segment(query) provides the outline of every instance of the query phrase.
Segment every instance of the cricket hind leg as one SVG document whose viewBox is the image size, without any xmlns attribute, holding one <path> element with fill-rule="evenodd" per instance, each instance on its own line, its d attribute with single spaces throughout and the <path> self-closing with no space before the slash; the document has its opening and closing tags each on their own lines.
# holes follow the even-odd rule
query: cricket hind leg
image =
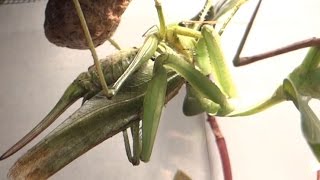
<svg viewBox="0 0 320 180">
<path fill-rule="evenodd" d="M 73 2 L 74 4 L 81 23 L 82 28 L 84 32 L 87 42 L 93 58 L 99 77 L 102 88 L 105 94 L 108 98 L 112 97 L 111 93 L 108 88 L 107 84 L 104 77 L 97 53 L 96 53 L 92 38 L 91 37 L 86 21 L 79 2 L 78 0 L 73 0 Z"/>
<path fill-rule="evenodd" d="M 128 157 L 129 162 L 130 162 L 135 166 L 140 164 L 141 143 L 140 128 L 140 121 L 134 121 L 130 127 L 132 138 L 132 152 L 131 150 L 130 143 L 127 131 L 127 129 L 123 131 L 123 135 L 125 147 L 127 157 Z"/>
</svg>

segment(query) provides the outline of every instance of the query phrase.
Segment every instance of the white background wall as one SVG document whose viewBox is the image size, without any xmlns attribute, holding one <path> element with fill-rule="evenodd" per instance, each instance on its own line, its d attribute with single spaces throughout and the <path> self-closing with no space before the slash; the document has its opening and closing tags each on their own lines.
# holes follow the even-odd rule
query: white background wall
<svg viewBox="0 0 320 180">
<path fill-rule="evenodd" d="M 43 32 L 44 12 L 46 1 L 38 3 L 18 5 L 0 6 L 0 142 L 0 154 L 23 136 L 43 118 L 56 102 L 66 87 L 80 72 L 85 71 L 92 62 L 89 51 L 80 51 L 57 47 L 51 44 L 46 40 Z M 182 92 L 167 105 L 160 126 L 159 132 L 151 162 L 147 164 L 142 164 L 138 167 L 132 167 L 127 161 L 121 134 L 99 145 L 73 162 L 57 173 L 50 179 L 171 179 L 177 168 L 184 170 L 194 179 L 221 179 L 221 173 L 219 159 L 216 154 L 215 146 L 209 143 L 209 152 L 214 155 L 208 155 L 206 139 L 208 134 L 209 142 L 215 141 L 210 139 L 211 131 L 206 132 L 203 116 L 189 118 L 182 116 L 181 109 L 184 93 Z M 221 127 L 227 141 L 234 173 L 234 179 L 239 180 L 311 180 L 315 179 L 316 162 L 302 137 L 298 112 L 291 103 L 284 103 L 267 111 L 254 116 L 244 118 L 220 119 Z M 245 49 L 244 55 L 250 55 L 268 50 L 299 40 L 319 35 L 320 27 L 317 23 L 319 15 L 320 1 L 316 0 L 268 0 L 263 3 Z M 276 87 L 291 70 L 301 62 L 305 54 L 306 49 L 270 59 L 266 61 L 245 67 L 232 69 L 242 98 L 254 102 L 258 101 L 271 94 Z M 123 17 L 122 22 L 114 38 L 124 47 L 134 46 L 142 43 L 142 34 L 150 27 L 158 22 L 152 0 L 133 0 Z M 164 11 L 169 23 L 188 18 L 198 12 L 202 5 L 203 1 L 191 0 L 163 0 Z M 256 1 L 252 1 L 241 10 L 234 22 L 225 33 L 223 37 L 223 43 L 227 56 L 230 61 L 238 43 L 238 37 L 242 32 L 249 15 Z M 0 179 L 6 179 L 6 174 L 15 160 L 79 106 L 78 103 L 64 115 L 45 132 L 28 146 L 9 159 L 0 162 Z M 107 43 L 97 49 L 101 58 L 114 51 Z M 212 160 L 215 165 L 209 165 Z"/>
</svg>

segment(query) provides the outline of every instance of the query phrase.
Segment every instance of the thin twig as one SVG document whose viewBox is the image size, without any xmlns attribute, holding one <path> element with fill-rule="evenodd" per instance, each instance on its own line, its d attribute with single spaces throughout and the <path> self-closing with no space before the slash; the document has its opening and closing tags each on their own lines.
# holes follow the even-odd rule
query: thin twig
<svg viewBox="0 0 320 180">
<path fill-rule="evenodd" d="M 279 48 L 263 53 L 252 56 L 245 57 L 241 57 L 238 64 L 235 64 L 235 66 L 241 66 L 245 65 L 258 61 L 275 56 L 286 53 L 292 51 L 308 47 L 315 46 L 319 46 L 320 44 L 320 38 L 313 37 L 305 40 L 299 41 L 289 45 Z"/>
<path fill-rule="evenodd" d="M 259 0 L 250 19 L 248 24 L 247 25 L 247 26 L 244 33 L 237 50 L 234 56 L 233 61 L 233 63 L 236 67 L 239 63 L 239 58 L 242 51 L 244 47 L 244 45 L 246 41 L 252 27 L 254 21 L 256 17 L 259 10 L 260 6 L 262 2 L 262 0 Z"/>
<path fill-rule="evenodd" d="M 231 167 L 230 160 L 226 143 L 221 131 L 219 127 L 215 117 L 208 114 L 207 115 L 207 120 L 209 123 L 211 127 L 216 140 L 216 143 L 219 150 L 220 156 L 221 161 L 224 175 L 224 180 L 232 180 L 232 172 Z"/>
</svg>

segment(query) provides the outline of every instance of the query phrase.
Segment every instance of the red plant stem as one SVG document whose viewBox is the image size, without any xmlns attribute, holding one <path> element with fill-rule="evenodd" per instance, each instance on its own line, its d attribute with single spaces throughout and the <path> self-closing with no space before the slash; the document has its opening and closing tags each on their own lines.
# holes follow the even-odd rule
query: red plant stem
<svg viewBox="0 0 320 180">
<path fill-rule="evenodd" d="M 317 180 L 320 180 L 320 170 L 318 170 L 317 173 Z"/>
<path fill-rule="evenodd" d="M 303 48 L 314 46 L 319 46 L 320 44 L 320 38 L 313 37 L 305 40 L 299 41 L 289 45 L 279 48 L 263 53 L 252 56 L 246 57 L 241 57 L 238 62 L 234 63 L 235 66 L 241 66 L 245 65 L 258 61 L 271 57 L 282 54 L 292 51 L 297 50 Z"/>
<path fill-rule="evenodd" d="M 216 142 L 220 155 L 224 176 L 224 180 L 232 180 L 232 173 L 230 161 L 229 157 L 226 143 L 224 138 L 221 132 L 215 117 L 208 114 L 207 116 L 207 120 L 209 123 L 211 127 L 216 140 Z"/>
</svg>

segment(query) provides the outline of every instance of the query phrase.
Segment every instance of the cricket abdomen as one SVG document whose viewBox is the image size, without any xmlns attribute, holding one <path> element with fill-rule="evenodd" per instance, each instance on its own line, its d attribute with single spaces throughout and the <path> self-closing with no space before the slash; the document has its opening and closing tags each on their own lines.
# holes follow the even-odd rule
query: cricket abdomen
<svg viewBox="0 0 320 180">
<path fill-rule="evenodd" d="M 117 53 L 108 56 L 100 61 L 102 68 L 103 73 L 107 84 L 109 86 L 116 82 L 116 81 L 124 72 L 128 67 L 133 60 L 139 50 L 136 48 L 130 48 L 132 49 L 122 50 Z M 100 91 L 102 89 L 96 68 L 95 66 L 90 66 L 87 71 L 85 76 L 83 73 L 79 75 L 77 79 L 81 79 L 87 83 L 89 80 L 91 84 L 88 90 L 92 90 L 96 89 Z M 83 85 L 88 86 L 88 84 Z M 79 77 L 82 76 L 81 78 Z"/>
</svg>

